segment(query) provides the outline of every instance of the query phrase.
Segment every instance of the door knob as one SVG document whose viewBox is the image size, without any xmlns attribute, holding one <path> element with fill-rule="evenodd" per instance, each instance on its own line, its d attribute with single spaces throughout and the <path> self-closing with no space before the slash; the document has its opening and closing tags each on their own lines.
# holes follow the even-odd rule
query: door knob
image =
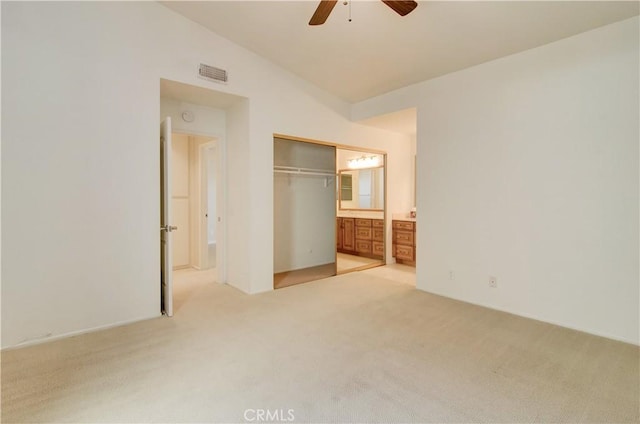
<svg viewBox="0 0 640 424">
<path fill-rule="evenodd" d="M 159 229 L 162 231 L 170 232 L 175 231 L 179 228 L 176 226 L 164 225 L 166 226 L 163 226 Z"/>
</svg>

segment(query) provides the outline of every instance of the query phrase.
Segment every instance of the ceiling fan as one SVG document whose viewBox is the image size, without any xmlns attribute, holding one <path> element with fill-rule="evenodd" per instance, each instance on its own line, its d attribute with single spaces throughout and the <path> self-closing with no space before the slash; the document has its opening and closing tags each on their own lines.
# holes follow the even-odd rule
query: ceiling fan
<svg viewBox="0 0 640 424">
<path fill-rule="evenodd" d="M 321 0 L 308 25 L 319 25 L 324 24 L 337 2 L 337 0 Z M 400 15 L 404 16 L 408 14 L 416 8 L 418 4 L 416 1 L 398 1 L 380 0 Z"/>
</svg>

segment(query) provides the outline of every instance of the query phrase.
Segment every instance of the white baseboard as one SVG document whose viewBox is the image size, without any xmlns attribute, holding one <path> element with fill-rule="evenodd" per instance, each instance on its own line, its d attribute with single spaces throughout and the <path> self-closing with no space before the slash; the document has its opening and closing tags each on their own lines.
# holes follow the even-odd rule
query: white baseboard
<svg viewBox="0 0 640 424">
<path fill-rule="evenodd" d="M 629 339 L 583 328 L 576 326 L 569 325 L 551 320 L 546 319 L 542 319 L 534 315 L 514 311 L 504 308 L 500 308 L 490 305 L 477 302 L 473 302 L 468 300 L 457 298 L 444 294 L 433 291 L 429 291 L 416 286 L 416 289 L 427 293 L 470 304 L 494 310 L 529 319 L 550 324 L 580 332 L 629 344 L 636 346 L 640 346 L 640 342 Z"/>
<path fill-rule="evenodd" d="M 30 339 L 12 346 L 3 347 L 0 351 L 5 351 L 17 349 L 25 347 L 37 345 L 50 342 L 85 334 L 130 324 L 156 318 L 163 315 L 159 312 L 158 315 L 133 319 L 105 325 L 85 329 L 56 335 L 48 335 L 38 338 Z"/>
</svg>

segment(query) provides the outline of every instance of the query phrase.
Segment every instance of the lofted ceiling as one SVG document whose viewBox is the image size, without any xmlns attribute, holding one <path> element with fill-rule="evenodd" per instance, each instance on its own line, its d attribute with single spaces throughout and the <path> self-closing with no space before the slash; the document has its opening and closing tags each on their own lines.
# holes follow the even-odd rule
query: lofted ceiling
<svg viewBox="0 0 640 424">
<path fill-rule="evenodd" d="M 317 5 L 317 1 L 187 1 L 161 2 L 165 6 L 271 61 L 347 102 L 354 103 L 412 84 L 545 44 L 601 26 L 638 15 L 640 7 L 637 1 L 422 1 L 411 14 L 402 18 L 380 1 L 355 1 L 346 6 L 339 1 L 325 25 L 309 26 L 308 22 Z M 351 9 L 352 22 L 347 21 Z"/>
<path fill-rule="evenodd" d="M 415 136 L 417 131 L 417 108 L 409 108 L 382 115 L 377 116 L 362 120 L 357 122 L 362 124 L 394 132 Z"/>
</svg>

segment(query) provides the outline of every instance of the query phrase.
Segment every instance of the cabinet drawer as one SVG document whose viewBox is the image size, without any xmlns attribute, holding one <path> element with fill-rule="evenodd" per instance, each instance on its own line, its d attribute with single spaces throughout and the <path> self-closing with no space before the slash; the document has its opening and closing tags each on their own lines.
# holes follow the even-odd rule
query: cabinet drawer
<svg viewBox="0 0 640 424">
<path fill-rule="evenodd" d="M 413 261 L 414 259 L 414 251 L 413 246 L 397 245 L 396 248 L 395 258 L 402 260 Z"/>
<path fill-rule="evenodd" d="M 384 240 L 384 229 L 382 228 L 373 228 L 373 235 L 372 239 L 375 241 L 383 242 Z"/>
<path fill-rule="evenodd" d="M 414 244 L 414 233 L 411 231 L 407 231 L 395 230 L 393 233 L 393 242 L 399 244 L 413 246 Z"/>
<path fill-rule="evenodd" d="M 372 220 L 372 226 L 375 228 L 384 228 L 384 220 L 383 220 L 376 219 Z"/>
<path fill-rule="evenodd" d="M 394 229 L 409 230 L 413 230 L 414 228 L 414 222 L 408 221 L 401 221 L 395 220 L 392 222 L 392 226 Z"/>
<path fill-rule="evenodd" d="M 358 239 L 371 240 L 372 238 L 372 229 L 369 227 L 356 227 L 356 234 L 355 238 Z"/>
<path fill-rule="evenodd" d="M 372 225 L 372 220 L 370 219 L 355 219 L 355 225 L 358 227 L 371 227 Z"/>
<path fill-rule="evenodd" d="M 380 242 L 373 241 L 372 244 L 372 251 L 373 255 L 374 255 L 382 257 L 384 256 L 384 243 Z"/>
<path fill-rule="evenodd" d="M 370 254 L 372 251 L 372 245 L 371 241 L 367 240 L 356 240 L 356 252 Z"/>
</svg>

